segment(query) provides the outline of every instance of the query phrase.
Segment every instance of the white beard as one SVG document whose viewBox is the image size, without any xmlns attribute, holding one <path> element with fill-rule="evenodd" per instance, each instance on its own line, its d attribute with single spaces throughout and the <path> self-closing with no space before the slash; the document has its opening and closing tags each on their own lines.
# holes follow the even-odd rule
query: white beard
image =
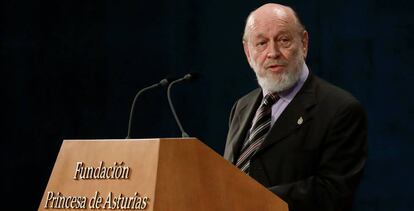
<svg viewBox="0 0 414 211">
<path fill-rule="evenodd" d="M 299 70 L 290 71 L 286 71 L 279 75 L 279 80 L 276 81 L 272 76 L 270 72 L 266 72 L 264 76 L 259 76 L 256 71 L 255 73 L 259 84 L 262 89 L 273 93 L 276 92 L 280 92 L 288 89 L 292 87 L 299 79 L 300 75 L 302 71 L 302 67 L 300 67 Z"/>
<path fill-rule="evenodd" d="M 274 78 L 274 73 L 266 71 L 262 74 L 258 75 L 258 71 L 254 71 L 256 75 L 258 82 L 258 83 L 262 89 L 273 93 L 276 92 L 280 92 L 288 89 L 292 87 L 299 80 L 303 67 L 304 63 L 303 54 L 299 53 L 296 60 L 296 64 L 292 67 L 292 69 L 287 70 L 280 74 L 279 74 L 277 79 Z"/>
</svg>

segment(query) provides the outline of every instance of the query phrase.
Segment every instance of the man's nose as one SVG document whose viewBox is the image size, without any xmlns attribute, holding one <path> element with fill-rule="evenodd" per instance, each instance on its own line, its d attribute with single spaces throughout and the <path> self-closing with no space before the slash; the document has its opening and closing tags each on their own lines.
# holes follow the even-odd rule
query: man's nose
<svg viewBox="0 0 414 211">
<path fill-rule="evenodd" d="M 279 47 L 276 42 L 271 42 L 271 43 L 268 48 L 267 57 L 270 58 L 276 58 L 280 56 L 280 52 Z"/>
</svg>

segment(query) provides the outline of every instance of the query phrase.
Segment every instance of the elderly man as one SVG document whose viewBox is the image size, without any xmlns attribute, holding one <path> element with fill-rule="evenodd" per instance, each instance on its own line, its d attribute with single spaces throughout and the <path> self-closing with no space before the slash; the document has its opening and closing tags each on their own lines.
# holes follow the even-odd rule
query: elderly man
<svg viewBox="0 0 414 211">
<path fill-rule="evenodd" d="M 365 111 L 357 100 L 349 93 L 315 76 L 308 68 L 305 61 L 308 50 L 308 33 L 293 10 L 289 7 L 277 4 L 266 4 L 252 12 L 247 19 L 243 39 L 243 46 L 247 60 L 257 77 L 260 88 L 254 90 L 238 100 L 232 108 L 224 157 L 287 202 L 291 211 L 314 210 L 322 211 L 335 210 L 351 210 L 354 195 L 361 178 L 367 157 L 367 123 Z"/>
</svg>

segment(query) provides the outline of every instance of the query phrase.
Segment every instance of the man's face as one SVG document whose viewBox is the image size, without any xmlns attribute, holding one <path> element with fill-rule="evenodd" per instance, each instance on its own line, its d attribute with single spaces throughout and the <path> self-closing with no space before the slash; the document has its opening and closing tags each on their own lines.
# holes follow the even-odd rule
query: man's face
<svg viewBox="0 0 414 211">
<path fill-rule="evenodd" d="M 269 14 L 258 14 L 252 17 L 250 24 L 247 29 L 244 44 L 244 48 L 249 64 L 255 72 L 259 82 L 262 88 L 272 92 L 277 92 L 285 90 L 289 88 L 295 84 L 299 78 L 300 73 L 307 51 L 308 36 L 306 31 L 301 31 L 292 18 L 286 17 L 280 14 L 269 16 Z"/>
</svg>

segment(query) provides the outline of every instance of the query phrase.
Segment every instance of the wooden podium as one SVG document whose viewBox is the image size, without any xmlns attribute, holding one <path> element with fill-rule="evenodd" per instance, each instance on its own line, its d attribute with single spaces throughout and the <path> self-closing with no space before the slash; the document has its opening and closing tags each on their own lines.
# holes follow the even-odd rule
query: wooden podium
<svg viewBox="0 0 414 211">
<path fill-rule="evenodd" d="M 207 146 L 195 138 L 182 138 L 178 139 L 79 140 L 65 140 L 62 145 L 38 210 L 143 210 L 166 211 L 170 210 L 187 211 L 217 210 L 230 211 L 256 210 L 265 211 L 287 211 L 288 207 L 286 203 L 253 179 L 246 175 Z"/>
</svg>

